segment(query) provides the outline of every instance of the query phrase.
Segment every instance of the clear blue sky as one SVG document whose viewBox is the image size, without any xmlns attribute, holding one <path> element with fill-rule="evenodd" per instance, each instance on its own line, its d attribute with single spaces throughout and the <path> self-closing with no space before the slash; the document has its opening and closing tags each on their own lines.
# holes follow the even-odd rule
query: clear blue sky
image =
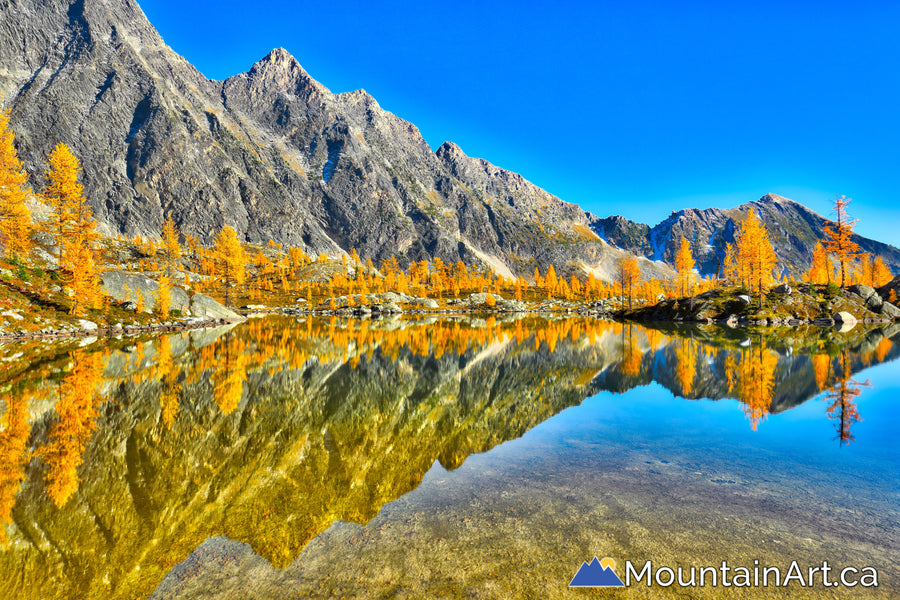
<svg viewBox="0 0 900 600">
<path fill-rule="evenodd" d="M 384 108 L 417 125 L 433 149 L 451 139 L 467 153 L 519 173 L 554 194 L 600 216 L 618 214 L 653 225 L 674 210 L 689 207 L 730 207 L 773 192 L 798 200 L 828 217 L 836 194 L 852 196 L 851 216 L 861 219 L 856 231 L 900 246 L 900 2 L 641 2 L 581 2 L 475 1 L 299 2 L 284 0 L 232 1 L 138 0 L 168 44 L 214 80 L 245 71 L 273 47 L 286 47 L 313 77 L 336 93 L 365 88 Z"/>
</svg>

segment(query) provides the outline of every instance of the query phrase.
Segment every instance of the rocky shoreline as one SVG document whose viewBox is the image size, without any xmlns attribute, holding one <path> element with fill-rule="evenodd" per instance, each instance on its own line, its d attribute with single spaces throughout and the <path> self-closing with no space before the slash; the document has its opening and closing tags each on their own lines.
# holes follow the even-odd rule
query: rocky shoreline
<svg viewBox="0 0 900 600">
<path fill-rule="evenodd" d="M 223 318 L 215 319 L 189 318 L 183 321 L 167 322 L 159 324 L 135 325 L 119 325 L 111 327 L 101 327 L 89 322 L 94 327 L 55 329 L 47 329 L 35 332 L 6 332 L 0 333 L 0 342 L 67 339 L 68 338 L 109 337 L 116 337 L 124 335 L 130 335 L 177 332 L 215 327 L 222 325 L 244 321 L 244 318 L 234 319 L 227 319 Z"/>
</svg>

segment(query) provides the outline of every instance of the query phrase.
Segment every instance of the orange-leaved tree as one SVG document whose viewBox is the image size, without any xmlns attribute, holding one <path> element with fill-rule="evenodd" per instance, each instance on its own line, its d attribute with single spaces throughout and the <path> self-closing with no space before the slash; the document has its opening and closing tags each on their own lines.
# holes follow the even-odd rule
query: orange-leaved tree
<svg viewBox="0 0 900 600">
<path fill-rule="evenodd" d="M 176 262 L 181 256 L 182 251 L 179 242 L 179 233 L 170 213 L 167 218 L 164 224 L 162 237 L 163 245 L 162 244 L 166 265 L 166 275 L 171 279 Z"/>
<path fill-rule="evenodd" d="M 230 288 L 234 285 L 239 285 L 243 283 L 245 275 L 245 263 L 244 252 L 236 233 L 232 227 L 226 225 L 214 239 L 214 254 L 216 266 L 216 273 L 223 286 L 226 306 L 230 306 Z"/>
<path fill-rule="evenodd" d="M 616 276 L 617 281 L 621 284 L 623 295 L 628 298 L 628 302 L 629 310 L 632 309 L 635 287 L 640 284 L 641 274 L 637 258 L 633 256 L 623 256 L 619 261 Z"/>
<path fill-rule="evenodd" d="M 65 144 L 59 143 L 49 155 L 49 168 L 46 173 L 48 183 L 43 192 L 43 196 L 50 209 L 50 219 L 45 225 L 49 234 L 55 238 L 60 266 L 63 260 L 64 241 L 73 233 L 72 223 L 76 206 L 83 202 L 83 187 L 78 180 L 78 176 L 81 169 L 78 159 Z"/>
<path fill-rule="evenodd" d="M 828 263 L 827 254 L 821 242 L 817 242 L 813 252 L 812 262 L 811 267 L 807 275 L 807 280 L 809 283 L 822 284 L 830 282 L 830 269 Z"/>
<path fill-rule="evenodd" d="M 759 303 L 761 307 L 765 289 L 774 279 L 772 272 L 777 262 L 777 257 L 769 240 L 768 233 L 763 223 L 756 215 L 755 211 L 750 209 L 746 219 L 740 223 L 736 234 L 738 261 L 749 283 L 749 288 L 752 293 L 754 283 L 759 294 Z"/>
<path fill-rule="evenodd" d="M 14 133 L 9 129 L 10 110 L 0 111 L 0 233 L 3 239 L 6 256 L 17 256 L 26 260 L 31 248 L 30 234 L 32 227 L 31 216 L 26 204 L 28 192 L 25 186 L 28 179 L 27 173 L 23 170 L 22 163 L 19 159 L 14 144 Z"/>
<path fill-rule="evenodd" d="M 172 287 L 168 275 L 164 275 L 159 279 L 157 291 L 155 295 L 156 303 L 156 311 L 161 318 L 166 318 L 168 317 L 171 304 Z"/>
<path fill-rule="evenodd" d="M 853 229 L 858 220 L 849 220 L 846 208 L 851 199 L 842 195 L 835 200 L 834 209 L 837 220 L 824 226 L 825 235 L 823 246 L 827 254 L 834 256 L 840 265 L 841 271 L 841 288 L 845 287 L 847 276 L 847 265 L 858 257 L 860 248 L 852 239 Z"/>
<path fill-rule="evenodd" d="M 678 276 L 678 281 L 681 288 L 681 297 L 687 296 L 692 287 L 692 272 L 695 266 L 695 262 L 691 252 L 691 246 L 687 239 L 681 237 L 675 259 L 675 266 Z"/>
<path fill-rule="evenodd" d="M 47 172 L 48 183 L 43 194 L 52 212 L 47 226 L 50 234 L 56 237 L 60 267 L 69 273 L 65 276 L 66 284 L 73 292 L 73 304 L 71 314 L 79 315 L 85 307 L 94 307 L 101 296 L 98 265 L 94 248 L 98 235 L 95 230 L 96 222 L 83 194 L 83 186 L 77 181 L 81 169 L 78 159 L 65 144 L 58 144 L 50 154 L 49 161 L 50 168 Z"/>
</svg>

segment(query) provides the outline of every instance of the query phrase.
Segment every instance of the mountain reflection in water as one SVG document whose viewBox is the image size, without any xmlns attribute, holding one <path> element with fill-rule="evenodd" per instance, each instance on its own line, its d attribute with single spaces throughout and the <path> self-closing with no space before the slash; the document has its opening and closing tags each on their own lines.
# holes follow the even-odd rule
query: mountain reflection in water
<svg viewBox="0 0 900 600">
<path fill-rule="evenodd" d="M 586 319 L 434 320 L 406 321 L 300 320 L 270 317 L 230 327 L 169 335 L 141 341 L 123 340 L 105 348 L 70 348 L 56 356 L 43 355 L 27 368 L 7 368 L 0 425 L 0 531 L 5 545 L 0 554 L 0 596 L 22 598 L 147 597 L 171 569 L 210 537 L 223 536 L 247 544 L 276 568 L 288 566 L 311 540 L 339 520 L 366 524 L 387 503 L 416 488 L 436 460 L 448 471 L 459 467 L 468 457 L 520 436 L 546 419 L 604 389 L 621 393 L 655 381 L 682 398 L 738 399 L 752 428 L 762 427 L 767 414 L 785 411 L 826 391 L 822 416 L 833 420 L 840 444 L 853 442 L 852 425 L 861 419 L 856 400 L 864 385 L 851 377 L 864 367 L 896 358 L 895 328 L 841 333 L 808 327 L 769 340 L 760 334 L 711 328 L 655 328 Z M 0 349 L 9 365 L 18 347 Z"/>
</svg>

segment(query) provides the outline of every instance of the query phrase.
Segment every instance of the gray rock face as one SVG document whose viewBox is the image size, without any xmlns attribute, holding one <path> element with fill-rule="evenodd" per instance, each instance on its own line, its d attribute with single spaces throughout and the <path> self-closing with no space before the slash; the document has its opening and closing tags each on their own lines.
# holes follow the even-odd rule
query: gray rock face
<svg viewBox="0 0 900 600">
<path fill-rule="evenodd" d="M 214 319 L 242 320 L 242 317 L 216 301 L 210 297 L 203 294 L 197 293 L 192 296 L 190 300 L 190 311 L 193 316 Z"/>
<path fill-rule="evenodd" d="M 737 225 L 752 208 L 765 224 L 783 272 L 799 276 L 809 269 L 815 244 L 824 236 L 824 226 L 829 220 L 792 200 L 773 194 L 767 194 L 757 201 L 747 203 L 731 209 L 687 209 L 674 212 L 665 220 L 651 227 L 619 217 L 595 220 L 594 229 L 609 242 L 625 250 L 654 259 L 673 263 L 681 236 L 693 241 L 692 248 L 698 270 L 703 274 L 711 274 L 722 268 L 726 243 L 733 243 Z M 894 272 L 900 269 L 900 249 L 854 234 L 853 239 L 864 251 L 881 257 Z"/>
<path fill-rule="evenodd" d="M 611 248 L 590 229 L 595 217 L 527 182 L 521 176 L 467 156 L 451 142 L 433 152 L 415 126 L 382 109 L 364 90 L 336 95 L 314 80 L 286 50 L 275 49 L 246 72 L 223 81 L 210 81 L 166 45 L 133 0 L 18 0 L 2 2 L 0 26 L 0 91 L 10 107 L 21 158 L 31 173 L 43 173 L 47 154 L 57 142 L 68 143 L 83 163 L 86 195 L 104 231 L 159 236 L 165 216 L 170 214 L 180 229 L 208 243 L 224 223 L 233 226 L 246 241 L 265 242 L 272 239 L 313 253 L 336 254 L 354 247 L 377 263 L 395 253 L 402 263 L 434 257 L 488 267 L 505 275 L 527 275 L 553 264 L 560 274 L 588 269 L 607 280 L 620 251 Z M 648 262 L 642 265 L 648 275 L 671 277 L 671 269 Z"/>
<path fill-rule="evenodd" d="M 159 286 L 158 282 L 143 275 L 116 270 L 111 270 L 102 274 L 101 279 L 102 290 L 107 295 L 121 302 L 135 302 L 140 294 L 142 299 L 145 312 L 151 312 L 156 302 L 156 297 Z M 171 297 L 171 310 L 180 310 L 185 315 L 189 315 L 190 301 L 186 292 L 180 287 L 172 286 Z"/>
<path fill-rule="evenodd" d="M 881 314 L 891 318 L 896 319 L 900 318 L 900 309 L 890 302 L 884 301 L 880 307 L 880 312 Z"/>
</svg>

